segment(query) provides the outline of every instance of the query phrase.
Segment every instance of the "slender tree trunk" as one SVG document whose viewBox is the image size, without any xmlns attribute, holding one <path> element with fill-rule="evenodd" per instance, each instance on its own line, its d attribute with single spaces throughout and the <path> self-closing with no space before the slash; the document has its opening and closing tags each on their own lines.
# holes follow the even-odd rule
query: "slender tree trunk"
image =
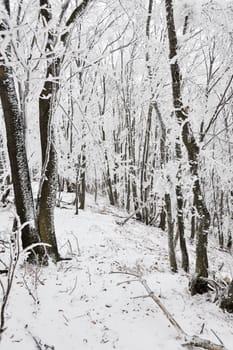
<svg viewBox="0 0 233 350">
<path fill-rule="evenodd" d="M 143 147 L 143 154 L 141 168 L 140 185 L 141 203 L 143 207 L 142 212 L 142 220 L 147 224 L 149 223 L 149 219 L 147 203 L 148 197 L 149 187 L 148 182 L 147 167 L 149 151 L 150 139 L 150 134 L 152 118 L 152 115 L 153 107 L 151 103 L 149 106 L 147 119 L 145 135 Z"/>
<path fill-rule="evenodd" d="M 39 104 L 39 111 L 40 133 L 41 142 L 42 164 L 42 168 L 41 191 L 39 195 L 38 210 L 38 223 L 40 235 L 42 242 L 49 244 L 48 253 L 55 261 L 59 260 L 59 256 L 55 232 L 54 211 L 56 202 L 57 186 L 58 173 L 57 170 L 57 156 L 54 143 L 53 119 L 54 107 L 54 100 L 57 90 L 54 82 L 46 81 L 40 95 Z M 47 78 L 51 72 L 56 78 L 55 72 L 57 72 L 57 67 L 48 67 Z"/>
<path fill-rule="evenodd" d="M 185 237 L 184 223 L 183 206 L 183 196 L 181 182 L 182 181 L 181 174 L 181 163 L 182 155 L 180 142 L 179 137 L 176 141 L 176 157 L 179 163 L 179 166 L 178 171 L 176 176 L 177 180 L 176 191 L 177 213 L 177 217 L 178 231 L 179 238 L 181 251 L 182 261 L 182 267 L 186 273 L 189 271 L 189 259 L 188 254 Z"/>
<path fill-rule="evenodd" d="M 200 150 L 192 131 L 188 118 L 188 109 L 183 107 L 181 88 L 182 77 L 180 71 L 180 69 L 177 58 L 177 39 L 174 20 L 172 0 L 165 0 L 167 26 L 169 46 L 169 57 L 171 61 L 170 66 L 172 81 L 173 103 L 178 124 L 180 125 L 182 132 L 182 140 L 186 148 L 188 155 L 190 170 L 194 180 L 193 188 L 194 204 L 197 210 L 199 223 L 197 233 L 196 260 L 196 273 L 197 277 L 195 280 L 195 284 L 192 285 L 192 294 L 207 292 L 207 283 L 203 287 L 203 283 L 199 283 L 198 277 L 208 277 L 207 241 L 208 231 L 210 222 L 209 218 L 209 214 L 205 204 L 200 184 L 198 167 Z"/>
<path fill-rule="evenodd" d="M 84 210 L 85 206 L 86 190 L 86 164 L 85 145 L 83 145 L 82 150 L 81 162 L 80 167 L 80 183 L 79 188 L 80 186 L 79 195 L 79 200 L 80 204 L 79 208 L 83 210 Z"/>
<path fill-rule="evenodd" d="M 114 195 L 113 191 L 112 182 L 110 171 L 108 156 L 107 149 L 105 146 L 106 138 L 104 129 L 102 126 L 102 140 L 104 144 L 105 149 L 104 150 L 104 155 L 106 167 L 106 174 L 105 178 L 106 178 L 107 191 L 109 199 L 110 205 L 115 205 Z"/>
<path fill-rule="evenodd" d="M 174 246 L 174 222 L 172 216 L 171 203 L 170 194 L 168 193 L 166 193 L 164 198 L 165 202 L 166 210 L 167 214 L 168 232 L 168 240 L 169 254 L 169 258 L 171 271 L 176 272 L 178 271 L 177 266 L 175 251 Z"/>
<path fill-rule="evenodd" d="M 75 195 L 75 215 L 78 215 L 79 213 L 79 199 L 80 185 L 79 180 L 80 182 L 80 174 L 79 176 L 80 170 L 80 165 L 78 164 L 77 163 L 75 167 L 76 173 L 76 178 Z"/>
</svg>

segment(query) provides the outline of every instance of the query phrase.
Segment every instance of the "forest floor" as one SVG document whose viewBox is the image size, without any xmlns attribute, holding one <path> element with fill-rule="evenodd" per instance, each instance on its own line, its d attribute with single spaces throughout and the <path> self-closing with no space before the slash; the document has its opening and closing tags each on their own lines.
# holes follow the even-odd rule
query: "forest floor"
<svg viewBox="0 0 233 350">
<path fill-rule="evenodd" d="M 56 208 L 56 222 L 57 238 L 62 256 L 72 257 L 72 260 L 59 262 L 56 266 L 52 263 L 47 267 L 38 268 L 19 264 L 16 270 L 12 288 L 6 311 L 6 329 L 2 336 L 0 346 L 1 350 L 31 350 L 36 349 L 73 350 L 108 350 L 112 349 L 127 350 L 179 350 L 184 349 L 175 329 L 170 325 L 168 320 L 146 292 L 142 285 L 130 275 L 110 272 L 129 271 L 140 272 L 150 287 L 184 330 L 191 335 L 198 335 L 219 344 L 218 336 L 229 350 L 233 350 L 233 315 L 223 312 L 213 300 L 215 296 L 214 292 L 203 295 L 190 296 L 188 285 L 190 275 L 183 272 L 181 268 L 176 274 L 170 272 L 167 249 L 167 234 L 154 227 L 148 227 L 131 219 L 123 227 L 117 223 L 128 217 L 126 213 L 106 205 L 102 199 L 96 205 L 89 196 L 86 211 L 79 210 L 79 215 L 74 215 L 74 206 L 65 204 L 65 208 Z M 210 237 L 209 256 L 210 275 L 230 275 L 233 264 L 232 254 L 219 250 L 216 238 Z M 12 225 L 12 214 L 8 208 L 0 209 L 1 235 L 5 235 Z M 195 245 L 188 241 L 192 274 L 194 267 Z M 180 267 L 179 247 L 177 245 L 177 259 Z M 1 275 L 2 284 L 6 284 L 6 277 Z M 64 199 L 71 202 L 71 198 L 64 195 Z"/>
</svg>

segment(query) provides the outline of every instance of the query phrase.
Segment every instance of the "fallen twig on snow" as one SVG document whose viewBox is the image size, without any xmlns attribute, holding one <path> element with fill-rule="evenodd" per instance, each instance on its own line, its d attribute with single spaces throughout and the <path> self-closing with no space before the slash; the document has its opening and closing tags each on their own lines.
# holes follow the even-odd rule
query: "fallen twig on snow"
<svg viewBox="0 0 233 350">
<path fill-rule="evenodd" d="M 37 349 L 40 350 L 55 350 L 55 347 L 53 345 L 51 346 L 42 342 L 42 340 L 38 337 L 34 336 L 28 328 L 28 326 L 24 327 L 26 328 L 29 335 L 31 336 L 35 343 Z"/>
<path fill-rule="evenodd" d="M 133 216 L 139 212 L 138 208 L 137 210 L 132 213 L 126 218 L 122 221 L 116 221 L 117 224 L 121 226 L 125 225 Z"/>
<path fill-rule="evenodd" d="M 160 300 L 150 288 L 147 283 L 147 282 L 140 273 L 136 273 L 129 271 L 113 271 L 110 273 L 115 274 L 124 274 L 132 276 L 136 278 L 136 280 L 128 281 L 131 282 L 136 281 L 140 282 L 147 292 L 149 297 L 151 297 L 153 301 L 157 304 L 174 328 L 175 328 L 179 335 L 179 337 L 183 339 L 183 346 L 191 347 L 199 347 L 208 350 L 227 350 L 222 341 L 219 340 L 221 344 L 217 344 L 210 341 L 211 340 L 204 339 L 200 337 L 195 335 L 193 336 L 189 336 L 182 328 L 171 314 L 162 303 Z"/>
</svg>

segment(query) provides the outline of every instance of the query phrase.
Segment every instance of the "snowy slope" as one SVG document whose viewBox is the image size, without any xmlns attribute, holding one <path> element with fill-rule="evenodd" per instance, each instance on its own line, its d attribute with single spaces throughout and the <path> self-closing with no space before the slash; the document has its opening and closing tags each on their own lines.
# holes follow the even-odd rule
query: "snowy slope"
<svg viewBox="0 0 233 350">
<path fill-rule="evenodd" d="M 59 262 L 56 266 L 52 264 L 46 268 L 26 267 L 18 266 L 12 292 L 6 313 L 7 318 L 6 323 L 7 328 L 2 337 L 1 350 L 31 349 L 81 350 L 117 349 L 122 350 L 184 350 L 175 330 L 170 324 L 159 308 L 147 295 L 141 284 L 129 275 L 110 273 L 122 270 L 140 270 L 151 288 L 186 332 L 191 335 L 196 334 L 209 339 L 218 344 L 217 334 L 229 350 L 233 349 L 233 318 L 230 314 L 224 313 L 212 302 L 214 294 L 191 297 L 188 290 L 188 282 L 189 276 L 180 270 L 178 274 L 169 273 L 166 234 L 155 228 L 146 226 L 131 220 L 123 226 L 117 224 L 125 214 L 115 209 L 106 207 L 102 204 L 93 204 L 84 211 L 80 211 L 78 216 L 74 215 L 74 210 L 70 205 L 65 209 L 56 208 L 56 224 L 59 244 L 63 256 L 72 256 L 72 260 Z M 223 272 L 229 273 L 232 265 L 232 256 L 215 248 L 214 239 L 209 248 L 211 269 L 216 271 L 224 260 Z M 9 226 L 9 212 L 3 209 L 0 213 L 2 230 Z M 193 260 L 195 247 L 189 244 L 189 251 Z"/>
</svg>

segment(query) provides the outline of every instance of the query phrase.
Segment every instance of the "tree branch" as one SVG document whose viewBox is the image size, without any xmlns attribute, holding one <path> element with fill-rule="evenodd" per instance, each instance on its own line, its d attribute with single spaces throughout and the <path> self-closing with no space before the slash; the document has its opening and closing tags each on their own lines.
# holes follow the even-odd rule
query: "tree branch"
<svg viewBox="0 0 233 350">
<path fill-rule="evenodd" d="M 83 13 L 91 1 L 94 1 L 92 0 L 83 0 L 83 1 L 80 5 L 75 8 L 66 22 L 66 24 L 65 24 L 67 28 L 77 20 Z M 67 30 L 61 37 L 61 40 L 65 46 L 66 43 L 69 35 L 69 31 Z"/>
<path fill-rule="evenodd" d="M 151 289 L 148 285 L 146 280 L 145 280 L 140 272 L 122 271 L 113 271 L 109 273 L 120 274 L 124 274 L 132 276 L 136 278 L 136 281 L 140 282 L 147 292 L 149 297 L 157 304 L 162 311 L 163 313 L 166 317 L 171 325 L 175 328 L 179 335 L 183 340 L 183 346 L 190 346 L 199 347 L 208 350 L 227 350 L 227 348 L 223 345 L 222 340 L 220 345 L 214 343 L 209 340 L 201 338 L 200 337 L 195 335 L 193 336 L 189 336 L 182 328 L 171 314 L 161 302 L 160 300 Z M 129 283 L 131 282 L 133 281 L 129 281 Z"/>
</svg>

